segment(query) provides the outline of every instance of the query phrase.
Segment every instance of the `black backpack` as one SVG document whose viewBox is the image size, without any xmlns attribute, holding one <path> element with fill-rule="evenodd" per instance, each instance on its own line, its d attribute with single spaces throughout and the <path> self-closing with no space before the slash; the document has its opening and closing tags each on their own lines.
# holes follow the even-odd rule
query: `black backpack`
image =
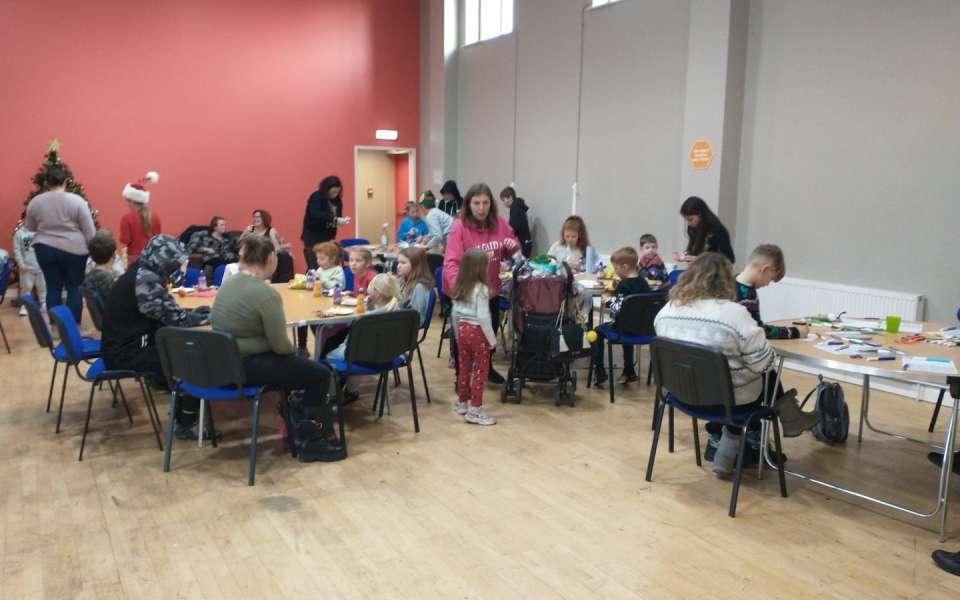
<svg viewBox="0 0 960 600">
<path fill-rule="evenodd" d="M 818 384 L 809 392 L 800 405 L 801 410 L 810 397 L 816 393 L 815 409 L 821 414 L 822 418 L 812 431 L 813 435 L 819 440 L 827 444 L 844 443 L 848 437 L 849 427 L 849 412 L 841 386 L 837 383 L 824 382 L 822 374 L 818 378 Z"/>
</svg>

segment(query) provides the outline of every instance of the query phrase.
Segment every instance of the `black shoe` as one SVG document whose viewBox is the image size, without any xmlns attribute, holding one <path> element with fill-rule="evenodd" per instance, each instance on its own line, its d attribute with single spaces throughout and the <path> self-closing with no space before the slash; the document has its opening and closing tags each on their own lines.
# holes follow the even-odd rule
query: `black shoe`
<svg viewBox="0 0 960 600">
<path fill-rule="evenodd" d="M 929 461 L 938 467 L 942 467 L 943 459 L 943 453 L 930 452 L 927 456 Z M 960 452 L 954 454 L 952 465 L 952 472 L 956 474 L 960 474 Z"/>
<path fill-rule="evenodd" d="M 606 370 L 602 369 L 595 369 L 593 376 L 593 385 L 598 388 L 604 388 L 608 378 Z"/>
<path fill-rule="evenodd" d="M 341 440 L 323 440 L 317 439 L 302 442 L 298 445 L 297 456 L 299 462 L 332 462 L 343 460 L 347 457 L 346 445 Z"/>
<path fill-rule="evenodd" d="M 638 381 L 638 376 L 634 373 L 624 371 L 619 380 L 621 384 L 627 384 L 634 383 Z"/>
<path fill-rule="evenodd" d="M 355 391 L 345 390 L 343 394 L 343 404 L 346 405 L 355 402 L 359 399 L 359 392 Z"/>
<path fill-rule="evenodd" d="M 943 550 L 935 550 L 932 554 L 932 559 L 938 567 L 954 575 L 960 576 L 960 552 L 950 552 Z"/>
<path fill-rule="evenodd" d="M 505 381 L 504 377 L 491 366 L 488 373 L 488 382 L 498 385 L 502 385 Z"/>
</svg>

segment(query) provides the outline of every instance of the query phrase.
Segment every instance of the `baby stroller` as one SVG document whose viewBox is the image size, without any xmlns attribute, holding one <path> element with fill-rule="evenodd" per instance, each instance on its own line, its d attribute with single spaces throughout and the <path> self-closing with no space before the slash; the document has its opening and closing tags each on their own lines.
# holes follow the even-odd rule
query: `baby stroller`
<svg viewBox="0 0 960 600">
<path fill-rule="evenodd" d="M 577 373 L 571 369 L 572 362 L 584 354 L 584 327 L 573 318 L 575 311 L 573 276 L 567 264 L 550 257 L 539 257 L 530 261 L 522 263 L 513 270 L 512 313 L 513 325 L 510 367 L 502 388 L 501 400 L 521 403 L 524 384 L 528 381 L 541 382 L 557 382 L 555 405 L 574 405 L 577 385 Z"/>
</svg>

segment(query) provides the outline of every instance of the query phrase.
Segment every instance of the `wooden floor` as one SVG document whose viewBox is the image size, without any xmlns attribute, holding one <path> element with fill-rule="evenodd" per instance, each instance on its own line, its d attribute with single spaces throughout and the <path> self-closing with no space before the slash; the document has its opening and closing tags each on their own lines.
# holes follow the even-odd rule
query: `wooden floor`
<svg viewBox="0 0 960 600">
<path fill-rule="evenodd" d="M 960 508 L 954 500 L 950 542 L 941 547 L 932 528 L 788 479 L 790 498 L 779 498 L 775 477 L 745 477 L 737 519 L 726 517 L 730 485 L 694 463 L 689 422 L 678 422 L 678 452 L 659 454 L 653 484 L 643 480 L 650 443 L 651 390 L 639 385 L 618 389 L 617 404 L 608 404 L 606 392 L 580 389 L 576 408 L 555 408 L 550 387 L 533 386 L 522 405 L 500 405 L 498 390 L 488 386 L 487 410 L 500 419 L 495 427 L 467 426 L 451 412 L 452 374 L 445 359 L 436 359 L 436 333 L 425 344 L 433 404 L 419 403 L 422 433 L 414 435 L 405 388 L 392 390 L 393 412 L 378 422 L 368 410 L 370 393 L 349 408 L 350 459 L 334 464 L 299 464 L 282 451 L 273 405 L 263 410 L 257 486 L 246 486 L 248 420 L 239 408 L 218 411 L 218 424 L 226 436 L 219 449 L 176 442 L 172 472 L 165 475 L 140 397 L 132 391 L 135 424 L 132 428 L 103 392 L 98 398 L 84 463 L 77 460 L 87 388 L 76 380 L 69 386 L 62 434 L 54 435 L 55 415 L 43 412 L 52 361 L 33 342 L 26 320 L 5 304 L 0 315 L 15 353 L 0 356 L 0 385 L 6 393 L 0 407 L 0 599 L 79 598 L 739 598 L 958 598 L 960 580 L 934 568 L 929 555 L 934 548 L 960 549 Z M 810 468 L 876 490 L 892 488 L 898 498 L 927 508 L 938 477 L 921 446 L 871 436 L 832 450 L 807 437 L 785 440 L 790 466 Z M 873 406 L 875 422 L 921 433 L 929 419 L 930 405 L 875 392 Z M 785 382 L 806 392 L 814 380 L 792 373 Z M 852 414 L 857 414 L 859 389 L 846 389 Z"/>
</svg>

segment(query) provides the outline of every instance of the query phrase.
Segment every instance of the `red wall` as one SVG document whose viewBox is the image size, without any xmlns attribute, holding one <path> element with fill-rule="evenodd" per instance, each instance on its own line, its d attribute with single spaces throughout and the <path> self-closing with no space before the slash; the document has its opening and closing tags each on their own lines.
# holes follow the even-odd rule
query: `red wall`
<svg viewBox="0 0 960 600">
<path fill-rule="evenodd" d="M 344 182 L 345 214 L 354 215 L 354 145 L 417 146 L 419 126 L 419 0 L 297 0 L 220 2 L 120 0 L 81 2 L 62 0 L 3 0 L 0 4 L 0 170 L 0 240 L 9 238 L 50 138 L 62 140 L 62 156 L 88 191 L 89 200 L 101 211 L 101 225 L 116 231 L 126 207 L 120 193 L 125 183 L 152 169 L 160 173 L 160 182 L 152 188 L 151 205 L 162 216 L 166 233 L 179 234 L 187 224 L 207 222 L 214 213 L 227 217 L 231 229 L 246 225 L 253 208 L 268 208 L 281 235 L 294 242 L 298 266 L 303 267 L 299 239 L 305 200 L 325 174 L 338 174 Z M 400 130 L 397 143 L 376 142 L 373 134 L 379 128 Z M 353 237 L 353 226 L 341 229 L 341 237 Z"/>
</svg>

